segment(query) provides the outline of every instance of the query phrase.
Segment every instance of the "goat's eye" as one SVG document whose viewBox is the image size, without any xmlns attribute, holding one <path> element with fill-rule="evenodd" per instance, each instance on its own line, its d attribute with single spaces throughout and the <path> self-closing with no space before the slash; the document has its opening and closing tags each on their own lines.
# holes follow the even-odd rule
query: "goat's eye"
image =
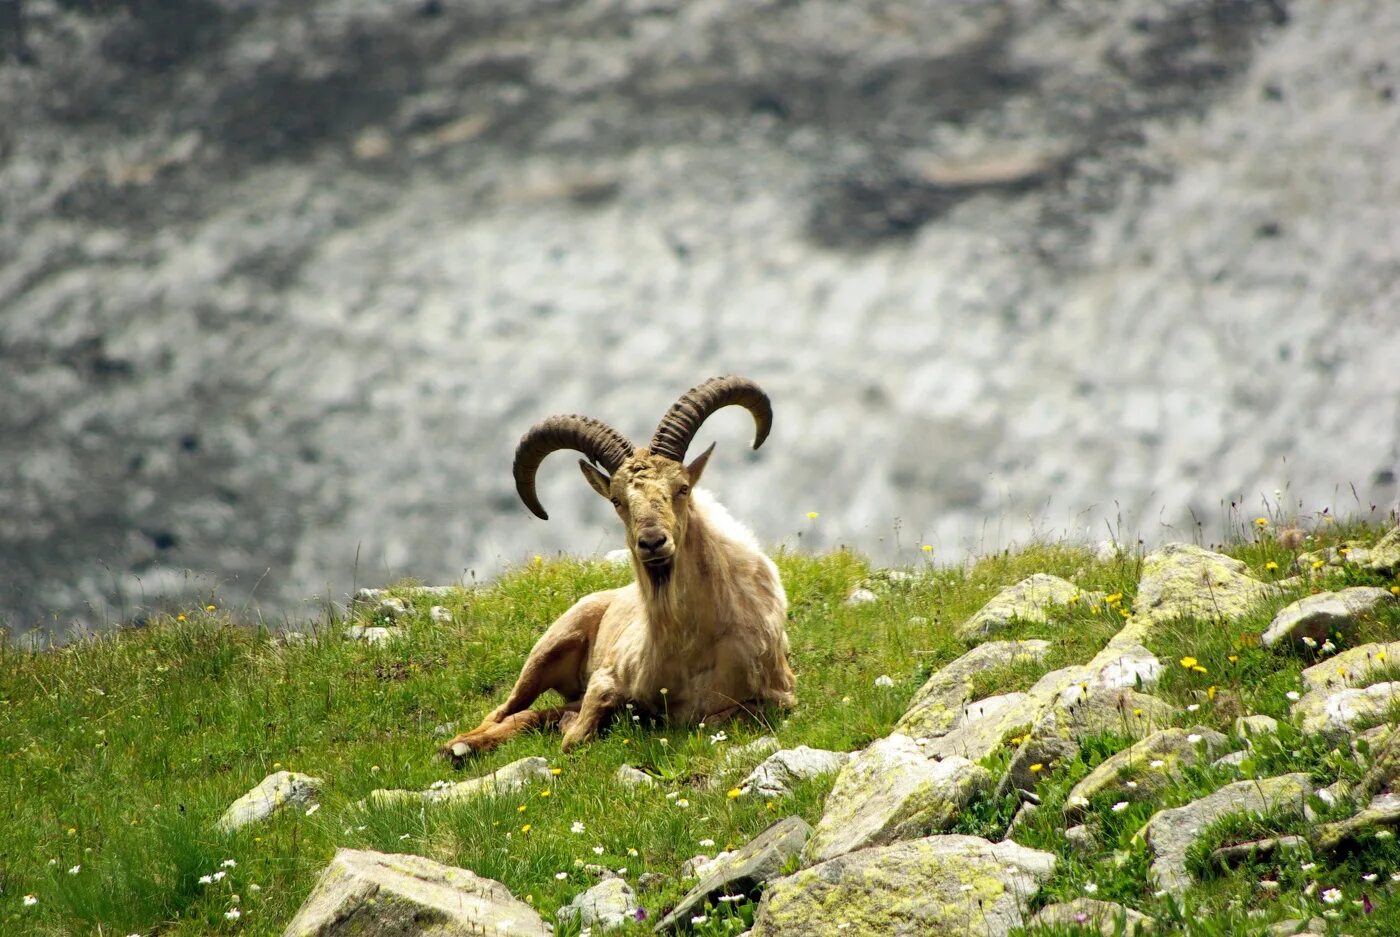
<svg viewBox="0 0 1400 937">
<path fill-rule="evenodd" d="M 614 507 L 621 510 L 622 504 L 620 499 L 614 497 L 610 499 Z"/>
<path fill-rule="evenodd" d="M 677 490 L 676 495 L 678 497 L 683 497 L 689 494 L 691 488 L 687 485 L 683 485 Z"/>
</svg>

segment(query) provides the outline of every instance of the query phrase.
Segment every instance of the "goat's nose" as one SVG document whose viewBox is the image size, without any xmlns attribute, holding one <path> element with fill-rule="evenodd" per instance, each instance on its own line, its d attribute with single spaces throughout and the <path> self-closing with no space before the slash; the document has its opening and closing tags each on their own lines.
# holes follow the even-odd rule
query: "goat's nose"
<svg viewBox="0 0 1400 937">
<path fill-rule="evenodd" d="M 637 542 L 639 549 L 643 552 L 649 554 L 653 554 L 657 552 L 665 546 L 667 542 L 667 535 L 663 532 L 656 532 L 652 533 L 639 534 Z"/>
</svg>

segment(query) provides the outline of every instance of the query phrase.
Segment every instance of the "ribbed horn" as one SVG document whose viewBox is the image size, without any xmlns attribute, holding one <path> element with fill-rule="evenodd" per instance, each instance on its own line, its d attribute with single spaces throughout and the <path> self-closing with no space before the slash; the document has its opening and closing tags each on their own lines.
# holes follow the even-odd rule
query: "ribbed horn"
<svg viewBox="0 0 1400 937">
<path fill-rule="evenodd" d="M 601 421 L 577 415 L 550 417 L 537 424 L 524 434 L 516 449 L 512 469 L 518 493 L 522 501 L 536 516 L 547 520 L 548 516 L 538 499 L 535 487 L 535 477 L 539 466 L 548 455 L 560 449 L 572 449 L 583 453 L 592 461 L 612 473 L 634 452 L 635 447 L 625 436 Z"/>
<path fill-rule="evenodd" d="M 652 453 L 682 462 L 691 442 L 705 420 L 718 409 L 731 405 L 743 406 L 754 415 L 756 427 L 753 449 L 759 448 L 769 434 L 772 424 L 772 408 L 768 396 L 751 379 L 735 376 L 711 378 L 682 395 L 663 417 L 654 434 L 649 448 Z"/>
</svg>

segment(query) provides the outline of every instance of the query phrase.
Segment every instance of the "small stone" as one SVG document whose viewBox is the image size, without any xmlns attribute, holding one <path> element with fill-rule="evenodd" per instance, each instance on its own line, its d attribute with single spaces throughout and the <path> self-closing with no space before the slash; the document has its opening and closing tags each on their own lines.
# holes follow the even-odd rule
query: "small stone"
<svg viewBox="0 0 1400 937">
<path fill-rule="evenodd" d="M 876 593 L 866 588 L 856 588 L 847 598 L 844 604 L 848 606 L 857 606 L 878 601 L 878 597 Z"/>
<path fill-rule="evenodd" d="M 1400 828 L 1400 793 L 1386 793 L 1374 797 L 1365 808 L 1355 815 L 1345 820 L 1321 825 L 1313 833 L 1314 844 L 1317 849 L 1325 851 L 1335 850 L 1345 845 L 1364 841 L 1379 830 Z"/>
<path fill-rule="evenodd" d="M 1302 836 L 1289 835 L 1279 837 L 1262 839 L 1225 846 L 1213 850 L 1210 855 L 1212 862 L 1224 869 L 1234 868 L 1247 862 L 1269 858 L 1279 851 L 1302 848 L 1306 843 Z"/>
<path fill-rule="evenodd" d="M 1082 854 L 1090 854 L 1097 849 L 1095 838 L 1091 830 L 1083 824 L 1068 827 L 1065 831 L 1065 837 L 1069 844 Z"/>
<path fill-rule="evenodd" d="M 470 800 L 480 796 L 515 792 L 536 781 L 549 781 L 552 777 L 546 759 L 537 756 L 521 759 L 506 765 L 489 775 L 454 783 L 439 783 L 422 792 L 396 789 L 372 791 L 368 800 L 377 805 L 384 805 L 408 802 L 420 802 L 424 804 L 435 804 Z"/>
<path fill-rule="evenodd" d="M 430 608 L 429 616 L 431 620 L 436 623 L 443 624 L 450 624 L 453 620 L 452 612 L 444 606 L 435 605 Z"/>
<path fill-rule="evenodd" d="M 1251 753 L 1247 750 L 1240 750 L 1226 754 L 1212 762 L 1213 766 L 1220 767 L 1230 767 L 1239 768 L 1249 757 Z"/>
<path fill-rule="evenodd" d="M 568 904 L 558 909 L 556 916 L 558 922 L 578 922 L 582 928 L 596 928 L 604 931 L 613 929 L 635 921 L 635 913 L 639 906 L 635 895 L 630 886 L 621 878 L 609 877 L 578 895 Z"/>
<path fill-rule="evenodd" d="M 307 805 L 313 803 L 322 782 L 319 778 L 283 770 L 267 776 L 256 786 L 231 804 L 220 818 L 218 825 L 223 831 L 231 831 L 264 819 L 288 804 Z"/>
<path fill-rule="evenodd" d="M 407 601 L 401 598 L 393 597 L 387 597 L 380 600 L 377 607 L 377 613 L 378 617 L 396 620 L 410 614 L 411 608 Z"/>
<path fill-rule="evenodd" d="M 692 916 L 705 910 L 717 896 L 727 894 L 752 895 L 767 882 L 780 874 L 789 861 L 799 855 L 812 829 L 801 817 L 791 816 L 774 823 L 747 844 L 735 852 L 723 854 L 702 867 L 702 880 L 694 886 L 656 927 L 656 931 L 665 931 L 686 925 Z"/>
<path fill-rule="evenodd" d="M 420 934 L 429 921 L 436 937 L 464 937 L 481 934 L 508 934 L 514 937 L 547 937 L 549 930 L 530 905 L 516 899 L 502 883 L 414 855 L 339 849 L 284 932 L 284 937 L 347 937 L 364 934 Z"/>
<path fill-rule="evenodd" d="M 1303 642 L 1305 638 L 1320 644 L 1336 632 L 1346 638 L 1354 631 L 1358 618 L 1396 599 L 1387 590 L 1374 587 L 1353 587 L 1334 592 L 1321 593 L 1307 596 L 1286 606 L 1278 612 L 1262 637 L 1263 646 L 1271 647 L 1283 641 Z"/>
<path fill-rule="evenodd" d="M 653 872 L 647 872 L 638 876 L 636 887 L 642 891 L 647 891 L 664 886 L 669 881 L 669 877 L 663 873 Z"/>
<path fill-rule="evenodd" d="M 1237 735 L 1247 740 L 1264 735 L 1276 735 L 1279 727 L 1277 720 L 1269 716 L 1261 714 L 1252 714 L 1238 717 L 1234 723 L 1234 730 Z"/>
<path fill-rule="evenodd" d="M 345 636 L 348 640 L 358 640 L 371 645 L 375 645 L 387 643 L 402 635 L 401 629 L 375 626 L 369 626 L 353 625 L 346 629 Z"/>
<path fill-rule="evenodd" d="M 1221 733 L 1202 727 L 1187 729 L 1173 727 L 1156 731 L 1128 748 L 1109 757 L 1075 785 L 1068 795 L 1065 808 L 1066 816 L 1072 818 L 1082 815 L 1089 800 L 1105 792 L 1112 792 L 1115 799 L 1134 801 L 1151 799 L 1179 778 L 1179 766 L 1195 764 L 1202 756 L 1223 749 L 1228 740 Z M 1198 744 L 1190 740 L 1192 736 L 1199 736 L 1202 741 Z M 1136 786 L 1127 787 L 1129 780 Z"/>
<path fill-rule="evenodd" d="M 628 787 L 654 787 L 656 783 L 655 778 L 634 766 L 624 764 L 619 767 L 614 777 L 618 784 Z"/>
<path fill-rule="evenodd" d="M 870 745 L 842 768 L 826 801 L 824 813 L 803 855 L 807 863 L 821 862 L 857 849 L 921 836 L 947 829 L 973 797 L 990 789 L 992 780 L 987 770 L 967 759 L 951 755 L 938 762 L 926 756 L 911 738 L 896 733 Z"/>
<path fill-rule="evenodd" d="M 1036 574 L 1002 590 L 969 619 L 957 628 L 958 637 L 969 641 L 983 638 L 1006 629 L 1016 620 L 1037 623 L 1046 623 L 1051 609 L 1076 603 L 1089 604 L 1102 599 L 1102 593 L 1085 593 L 1073 583 L 1061 578 L 1045 574 Z"/>
<path fill-rule="evenodd" d="M 1068 902 L 1052 904 L 1042 908 L 1031 920 L 1032 925 L 1067 928 L 1078 927 L 1085 931 L 1096 931 L 1108 937 L 1118 934 L 1130 935 L 1149 932 L 1153 923 L 1153 919 L 1137 911 L 1118 904 L 1085 897 L 1080 897 Z"/>
<path fill-rule="evenodd" d="M 755 794 L 769 798 L 785 796 L 790 793 L 793 785 L 821 775 L 838 771 L 849 760 L 849 756 L 844 753 L 799 746 L 797 748 L 778 751 L 759 764 L 737 787 L 745 794 Z"/>
</svg>

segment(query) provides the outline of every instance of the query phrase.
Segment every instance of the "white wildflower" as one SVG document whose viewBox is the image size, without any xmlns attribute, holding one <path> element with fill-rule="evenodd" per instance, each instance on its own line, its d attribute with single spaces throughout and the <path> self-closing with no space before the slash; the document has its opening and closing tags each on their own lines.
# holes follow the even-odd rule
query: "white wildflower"
<svg viewBox="0 0 1400 937">
<path fill-rule="evenodd" d="M 715 844 L 715 840 L 708 838 L 697 841 L 699 846 L 706 847 L 713 847 Z"/>
<path fill-rule="evenodd" d="M 1338 889 L 1334 888 L 1330 888 L 1323 891 L 1321 895 L 1321 899 L 1325 904 L 1334 905 L 1340 903 L 1343 898 L 1343 893 Z"/>
<path fill-rule="evenodd" d="M 697 926 L 706 923 L 708 919 L 708 915 L 700 915 L 692 916 L 690 921 L 693 926 Z"/>
<path fill-rule="evenodd" d="M 1314 862 L 1308 862 L 1300 865 L 1300 870 L 1306 872 L 1313 870 L 1318 865 Z"/>
<path fill-rule="evenodd" d="M 1200 704 L 1194 703 L 1187 706 L 1186 708 L 1188 712 L 1197 712 L 1200 708 Z"/>
<path fill-rule="evenodd" d="M 238 920 L 241 916 L 241 911 L 236 907 L 227 911 L 224 915 L 226 919 L 233 921 Z"/>
<path fill-rule="evenodd" d="M 722 730 L 709 737 L 710 744 L 714 745 L 727 740 L 728 738 L 726 733 Z"/>
<path fill-rule="evenodd" d="M 220 864 L 222 868 L 233 868 L 237 866 L 236 860 L 230 858 L 230 859 L 223 860 Z"/>
<path fill-rule="evenodd" d="M 313 803 L 305 809 L 304 815 L 309 817 L 317 812 L 320 808 L 320 803 Z"/>
<path fill-rule="evenodd" d="M 23 902 L 24 906 L 28 907 L 36 905 L 38 902 L 38 897 L 30 893 L 23 896 Z"/>
<path fill-rule="evenodd" d="M 75 876 L 81 871 L 81 864 L 72 866 L 68 870 L 68 874 Z"/>
<path fill-rule="evenodd" d="M 1363 880 L 1369 883 L 1377 881 L 1378 875 L 1375 873 L 1368 873 L 1361 876 Z"/>
<path fill-rule="evenodd" d="M 883 688 L 894 687 L 894 680 L 887 675 L 882 674 L 874 680 L 874 685 L 877 687 Z"/>
<path fill-rule="evenodd" d="M 1161 759 L 1153 759 L 1149 764 L 1150 767 L 1154 769 L 1161 769 L 1165 767 L 1165 761 Z"/>
<path fill-rule="evenodd" d="M 1196 744 L 1202 741 L 1202 737 L 1200 734 L 1192 733 L 1187 736 L 1188 743 L 1192 744 Z"/>
<path fill-rule="evenodd" d="M 570 831 L 574 834 L 581 834 L 585 832 L 585 825 L 580 821 L 575 821 L 571 824 Z"/>
<path fill-rule="evenodd" d="M 1291 701 L 1297 701 L 1300 699 L 1300 695 L 1298 691 L 1294 691 L 1290 690 L 1285 694 L 1287 698 Z"/>
<path fill-rule="evenodd" d="M 248 890 L 252 893 L 257 893 L 261 891 L 261 886 L 257 883 L 252 883 L 248 885 Z"/>
<path fill-rule="evenodd" d="M 675 805 L 680 808 L 687 808 L 690 804 L 689 800 L 684 798 L 680 798 L 675 801 Z"/>
<path fill-rule="evenodd" d="M 1098 888 L 1097 884 L 1093 882 L 1088 882 L 1083 887 L 1084 892 L 1088 894 L 1093 894 L 1097 892 Z"/>
<path fill-rule="evenodd" d="M 212 884 L 213 880 L 212 876 L 206 874 L 202 876 L 197 880 L 201 884 Z"/>
<path fill-rule="evenodd" d="M 211 879 L 215 882 L 220 881 L 227 876 L 227 872 L 222 870 L 214 872 Z"/>
<path fill-rule="evenodd" d="M 568 875 L 567 871 L 560 871 L 555 874 L 555 879 L 562 881 L 567 879 Z"/>
<path fill-rule="evenodd" d="M 1301 640 L 1304 645 L 1311 649 L 1316 649 L 1318 645 L 1315 639 L 1309 636 L 1303 636 Z"/>
<path fill-rule="evenodd" d="M 1321 649 L 1324 654 L 1330 654 L 1336 651 L 1336 645 L 1329 639 L 1322 644 Z"/>
<path fill-rule="evenodd" d="M 1131 805 L 1126 801 L 1121 801 L 1112 805 L 1112 811 L 1117 813 L 1127 809 Z"/>
<path fill-rule="evenodd" d="M 746 899 L 745 895 L 741 893 L 738 894 L 724 895 L 719 896 L 716 900 L 721 903 L 729 903 L 738 902 Z"/>
<path fill-rule="evenodd" d="M 604 847 L 600 845 L 597 845 L 591 848 L 595 855 L 602 855 L 605 851 Z"/>
</svg>

